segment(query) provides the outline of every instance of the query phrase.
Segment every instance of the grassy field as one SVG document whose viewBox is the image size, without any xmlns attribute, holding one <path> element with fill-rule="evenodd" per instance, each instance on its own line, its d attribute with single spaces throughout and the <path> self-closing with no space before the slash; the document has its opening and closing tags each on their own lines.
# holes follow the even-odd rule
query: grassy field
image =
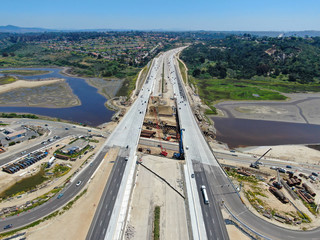
<svg viewBox="0 0 320 240">
<path fill-rule="evenodd" d="M 117 93 L 116 96 L 127 96 L 129 97 L 132 92 L 135 88 L 136 83 L 138 75 L 137 73 L 135 76 L 126 77 L 121 87 Z"/>
<path fill-rule="evenodd" d="M 181 60 L 178 59 L 180 71 L 184 82 L 185 84 L 187 81 L 186 69 L 184 65 L 181 61 Z"/>
<path fill-rule="evenodd" d="M 270 89 L 262 88 L 261 85 L 248 82 L 227 79 L 227 80 L 222 79 L 218 79 L 202 80 L 196 79 L 199 90 L 200 97 L 209 102 L 215 101 L 223 99 L 238 100 L 285 100 L 286 97 L 277 92 L 273 91 Z"/>
<path fill-rule="evenodd" d="M 306 84 L 302 84 L 295 82 L 290 82 L 285 80 L 268 78 L 269 77 L 256 77 L 250 80 L 242 79 L 239 80 L 235 79 L 199 79 L 191 77 L 192 81 L 196 84 L 199 90 L 200 97 L 208 103 L 220 100 L 284 100 L 287 98 L 280 93 L 314 92 L 320 92 L 320 86 L 318 83 Z"/>
<path fill-rule="evenodd" d="M 38 185 L 42 183 L 47 179 L 44 175 L 44 169 L 42 168 L 38 173 L 30 177 L 24 179 L 18 182 L 17 182 L 12 186 L 0 194 L 1 199 L 2 198 L 6 198 L 14 195 L 21 192 L 26 192 L 34 188 Z"/>
<path fill-rule="evenodd" d="M 153 233 L 154 235 L 153 239 L 155 240 L 159 240 L 160 238 L 160 206 L 156 206 L 154 212 L 154 229 Z"/>
<path fill-rule="evenodd" d="M 37 70 L 3 70 L 1 71 L 0 72 L 0 73 L 5 74 L 17 74 L 19 75 L 28 76 L 41 75 L 50 73 L 49 71 Z"/>
<path fill-rule="evenodd" d="M 62 176 L 68 173 L 71 169 L 70 167 L 62 165 L 58 164 L 60 165 L 55 165 L 54 169 L 53 170 L 54 177 L 57 178 Z"/>
<path fill-rule="evenodd" d="M 3 76 L 5 77 L 0 77 L 0 85 L 3 85 L 15 82 L 16 80 L 17 82 L 17 79 L 11 76 Z"/>
</svg>

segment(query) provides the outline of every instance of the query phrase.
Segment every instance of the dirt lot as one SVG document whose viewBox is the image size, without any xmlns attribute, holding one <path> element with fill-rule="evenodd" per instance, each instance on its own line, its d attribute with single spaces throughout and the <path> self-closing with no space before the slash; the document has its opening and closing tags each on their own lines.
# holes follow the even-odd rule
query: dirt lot
<svg viewBox="0 0 320 240">
<path fill-rule="evenodd" d="M 126 238 L 131 240 L 136 239 L 152 239 L 154 210 L 155 206 L 160 206 L 160 239 L 180 239 L 185 240 L 189 239 L 186 218 L 186 212 L 184 199 L 171 188 L 163 181 L 142 166 L 138 166 L 137 177 L 131 202 L 130 215 L 126 231 Z M 183 188 L 183 178 L 181 170 L 182 166 L 180 162 L 176 160 L 169 159 L 148 155 L 142 157 L 143 164 L 164 178 L 176 189 L 184 195 Z"/>
<path fill-rule="evenodd" d="M 301 123 L 320 124 L 320 93 L 296 93 L 294 94 L 284 94 L 290 99 L 286 101 L 227 101 L 216 104 L 216 107 L 222 110 L 225 116 L 238 118 L 249 119 L 267 120 L 274 121 L 279 121 Z"/>
<path fill-rule="evenodd" d="M 79 199 L 69 211 L 49 221 L 44 222 L 37 226 L 28 230 L 26 236 L 28 240 L 58 239 L 64 240 L 75 239 L 85 239 L 97 207 L 104 188 L 107 181 L 113 165 L 112 161 L 115 160 L 119 150 L 115 148 L 109 151 L 107 158 L 102 161 L 101 166 L 92 180 L 88 185 L 87 193 Z"/>
<path fill-rule="evenodd" d="M 281 145 L 277 146 L 266 146 L 256 147 L 240 148 L 236 149 L 242 152 L 249 153 L 256 155 L 261 155 L 264 153 L 271 147 L 273 149 L 268 153 L 267 157 L 291 161 L 298 163 L 296 164 L 305 163 L 319 165 L 320 163 L 320 151 L 313 149 L 310 148 L 303 145 Z"/>
<path fill-rule="evenodd" d="M 226 226 L 228 234 L 230 240 L 249 240 L 252 239 L 248 236 L 237 227 L 234 225 L 230 224 L 226 224 Z M 222 208 L 221 210 L 223 218 L 225 219 L 232 220 L 232 218 L 228 212 L 224 209 Z"/>
<path fill-rule="evenodd" d="M 243 233 L 233 225 L 228 225 L 226 226 L 229 236 L 229 238 L 232 240 L 250 240 L 250 238 Z"/>
</svg>

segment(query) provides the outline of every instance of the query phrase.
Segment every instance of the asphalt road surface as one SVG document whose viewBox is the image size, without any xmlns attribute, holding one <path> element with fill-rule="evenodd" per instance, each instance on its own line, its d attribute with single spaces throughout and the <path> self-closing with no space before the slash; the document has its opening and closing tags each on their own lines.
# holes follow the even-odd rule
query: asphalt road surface
<svg viewBox="0 0 320 240">
<path fill-rule="evenodd" d="M 127 162 L 124 157 L 120 157 L 118 156 L 116 160 L 106 186 L 103 193 L 93 220 L 86 238 L 88 240 L 100 239 L 104 239 L 105 234 L 109 224 L 118 192 L 120 183 L 121 183 L 125 167 Z"/>
<path fill-rule="evenodd" d="M 174 61 L 174 65 L 171 64 L 171 81 L 173 85 L 175 94 L 176 94 L 178 115 L 179 115 L 180 128 L 183 129 L 183 143 L 187 164 L 192 165 L 194 161 L 204 164 L 210 164 L 216 167 L 219 166 L 217 161 L 213 155 L 195 119 L 188 100 L 181 76 L 178 74 L 176 61 Z M 221 210 L 218 206 L 215 189 L 208 184 L 215 184 L 215 180 L 211 178 L 212 176 L 207 174 L 202 168 L 194 169 L 196 177 L 196 184 L 192 185 L 195 191 L 197 191 L 198 196 L 201 206 L 202 214 L 196 214 L 198 219 L 197 222 L 204 221 L 205 230 L 207 239 L 229 239 L 224 220 L 221 213 Z M 211 197 L 211 204 L 207 205 L 203 203 L 202 193 L 200 189 L 202 184 L 207 185 L 207 192 L 209 197 Z M 194 180 L 190 176 L 185 176 L 190 178 L 191 184 Z M 200 232 L 199 238 L 205 238 Z M 193 204 L 200 204 L 196 202 Z M 189 199 L 192 196 L 188 196 Z M 203 219 L 199 219 L 201 216 Z M 217 168 L 219 172 L 221 171 Z"/>
<path fill-rule="evenodd" d="M 160 145 L 161 144 L 164 149 L 168 150 L 179 151 L 179 144 L 175 142 L 162 141 L 155 139 L 144 138 L 140 138 L 139 143 L 139 144 L 152 147 L 159 147 Z"/>
<path fill-rule="evenodd" d="M 198 188 L 198 192 L 201 204 L 202 210 L 202 214 L 204 218 L 205 225 L 208 239 L 229 239 L 226 228 L 224 220 L 221 213 L 220 207 L 221 203 L 220 196 L 216 195 L 216 191 L 214 191 L 215 186 L 211 184 L 208 180 L 205 169 L 202 164 L 195 162 L 194 165 L 194 173 Z M 209 204 L 205 204 L 201 189 L 202 184 L 206 187 L 209 201 Z"/>
</svg>

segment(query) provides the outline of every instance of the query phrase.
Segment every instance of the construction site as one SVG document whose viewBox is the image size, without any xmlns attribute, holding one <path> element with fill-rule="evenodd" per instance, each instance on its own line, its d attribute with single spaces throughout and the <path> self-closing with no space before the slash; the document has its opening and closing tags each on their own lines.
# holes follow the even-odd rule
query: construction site
<svg viewBox="0 0 320 240">
<path fill-rule="evenodd" d="M 143 124 L 143 128 L 142 128 L 138 147 L 138 151 L 149 154 L 156 155 L 161 155 L 168 158 L 174 157 L 179 159 L 183 159 L 183 150 L 181 138 L 181 130 L 178 123 L 178 117 L 176 113 L 176 104 L 174 98 L 168 99 L 162 99 L 159 97 L 151 97 L 148 106 L 146 115 Z M 178 146 L 180 141 L 180 147 Z"/>
<path fill-rule="evenodd" d="M 267 167 L 260 159 L 266 160 L 265 156 L 272 150 L 271 148 L 249 165 L 240 162 L 220 161 L 224 167 L 225 170 L 231 178 L 234 185 L 237 186 L 243 201 L 252 212 L 270 222 L 287 228 L 296 229 L 311 229 L 319 225 L 319 200 L 320 188 L 319 181 L 317 177 L 318 173 L 307 174 L 304 172 L 294 170 L 292 165 L 288 165 L 284 168 L 275 166 Z"/>
</svg>

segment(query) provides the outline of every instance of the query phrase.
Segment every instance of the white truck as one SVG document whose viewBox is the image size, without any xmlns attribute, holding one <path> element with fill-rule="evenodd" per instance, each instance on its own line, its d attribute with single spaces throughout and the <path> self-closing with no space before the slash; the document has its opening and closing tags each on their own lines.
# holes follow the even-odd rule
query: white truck
<svg viewBox="0 0 320 240">
<path fill-rule="evenodd" d="M 206 189 L 207 188 L 203 185 L 202 184 L 201 189 L 204 201 L 205 204 L 209 204 L 209 201 Z"/>
</svg>

